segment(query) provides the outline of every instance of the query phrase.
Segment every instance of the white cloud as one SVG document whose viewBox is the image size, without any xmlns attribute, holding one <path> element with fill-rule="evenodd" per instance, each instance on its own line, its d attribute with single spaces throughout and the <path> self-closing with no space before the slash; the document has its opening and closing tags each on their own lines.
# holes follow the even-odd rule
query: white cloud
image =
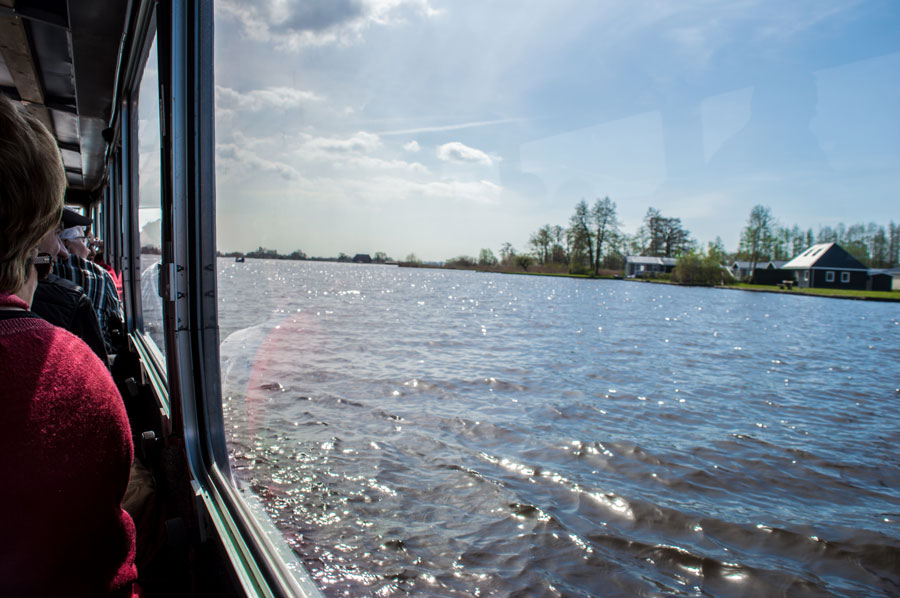
<svg viewBox="0 0 900 598">
<path fill-rule="evenodd" d="M 429 170 L 423 165 L 417 162 L 408 162 L 401 160 L 387 160 L 365 156 L 350 156 L 346 162 L 347 165 L 365 169 L 372 171 L 384 171 L 388 170 L 403 171 L 414 174 L 428 174 Z"/>
<path fill-rule="evenodd" d="M 445 161 L 472 164 L 480 164 L 488 166 L 492 165 L 493 161 L 489 155 L 482 151 L 468 146 L 460 142 L 452 142 L 441 145 L 437 150 L 437 157 Z"/>
<path fill-rule="evenodd" d="M 481 204 L 495 204 L 500 200 L 503 188 L 489 181 L 484 180 L 478 181 L 451 180 L 431 181 L 415 181 L 399 176 L 382 175 L 361 179 L 317 179 L 317 187 L 325 192 L 320 195 L 323 200 L 332 201 L 334 197 L 349 198 L 374 203 L 381 203 L 387 201 L 438 201 L 445 202 L 462 201 Z"/>
<path fill-rule="evenodd" d="M 406 23 L 411 18 L 429 18 L 439 15 L 441 11 L 431 6 L 431 0 L 258 0 L 252 3 L 241 0 L 219 0 L 217 8 L 223 16 L 231 18 L 242 26 L 248 37 L 257 41 L 272 42 L 283 48 L 297 50 L 304 47 L 337 43 L 346 44 L 357 42 L 365 30 L 374 25 L 383 26 Z"/>
<path fill-rule="evenodd" d="M 255 112 L 271 108 L 284 109 L 296 108 L 312 102 L 320 102 L 324 98 L 313 92 L 283 87 L 271 87 L 242 93 L 223 86 L 216 86 L 216 109 L 226 109 L 245 110 Z"/>
<path fill-rule="evenodd" d="M 381 147 L 382 143 L 378 135 L 361 131 L 348 138 L 343 138 L 309 137 L 304 145 L 309 148 L 338 153 L 362 153 L 373 152 Z"/>
<path fill-rule="evenodd" d="M 260 171 L 276 173 L 286 180 L 299 180 L 303 177 L 293 166 L 273 160 L 266 159 L 238 144 L 216 144 L 216 167 L 217 173 L 222 173 L 228 178 L 237 177 L 239 173 L 250 173 L 254 174 Z"/>
<path fill-rule="evenodd" d="M 420 151 L 421 147 L 417 141 L 413 140 L 403 146 L 404 150 L 409 152 L 416 153 Z"/>
</svg>

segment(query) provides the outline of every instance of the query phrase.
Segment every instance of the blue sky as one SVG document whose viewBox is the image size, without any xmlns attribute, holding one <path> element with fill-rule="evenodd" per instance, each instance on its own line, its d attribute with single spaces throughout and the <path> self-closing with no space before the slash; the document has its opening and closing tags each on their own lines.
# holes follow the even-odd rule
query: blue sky
<svg viewBox="0 0 900 598">
<path fill-rule="evenodd" d="M 216 34 L 218 238 L 222 250 L 248 250 L 260 246 L 324 256 L 382 251 L 401 259 L 412 253 L 425 260 L 441 260 L 509 243 L 525 251 L 529 235 L 544 223 L 566 225 L 577 200 L 608 196 L 616 202 L 625 233 L 634 233 L 648 207 L 679 218 L 702 244 L 719 236 L 732 251 L 753 204 L 769 205 L 780 223 L 802 227 L 900 219 L 900 3 L 891 1 L 573 2 L 483 2 L 423 0 L 321 0 L 310 2 L 220 0 L 217 4 Z"/>
</svg>

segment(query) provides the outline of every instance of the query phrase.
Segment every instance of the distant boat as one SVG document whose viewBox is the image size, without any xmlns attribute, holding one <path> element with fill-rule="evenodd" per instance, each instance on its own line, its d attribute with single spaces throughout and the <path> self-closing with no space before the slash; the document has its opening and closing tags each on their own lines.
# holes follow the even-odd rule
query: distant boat
<svg viewBox="0 0 900 598">
<path fill-rule="evenodd" d="M 245 257 L 243 256 L 236 256 L 235 258 L 235 262 L 240 263 L 246 262 L 245 261 Z"/>
</svg>

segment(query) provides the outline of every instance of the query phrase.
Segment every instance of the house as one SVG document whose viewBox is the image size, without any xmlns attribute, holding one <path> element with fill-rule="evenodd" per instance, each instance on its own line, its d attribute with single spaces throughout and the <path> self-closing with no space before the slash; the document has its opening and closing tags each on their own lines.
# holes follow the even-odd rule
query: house
<svg viewBox="0 0 900 598">
<path fill-rule="evenodd" d="M 625 276 L 628 278 L 637 278 L 654 277 L 666 273 L 671 273 L 675 266 L 676 262 L 676 258 L 644 256 L 626 256 L 625 261 Z"/>
<path fill-rule="evenodd" d="M 357 254 L 351 259 L 355 263 L 364 263 L 368 264 L 372 263 L 372 257 L 368 254 Z"/>
<path fill-rule="evenodd" d="M 790 275 L 780 269 L 788 262 L 779 260 L 763 261 L 756 262 L 752 275 L 750 275 L 751 261 L 735 261 L 728 268 L 734 278 L 738 280 L 743 280 L 749 277 L 751 282 L 757 284 L 767 284 L 776 285 Z"/>
<path fill-rule="evenodd" d="M 742 280 L 748 277 L 751 263 L 748 261 L 735 261 L 728 267 L 733 277 L 739 280 Z"/>
<path fill-rule="evenodd" d="M 845 250 L 835 243 L 821 243 L 810 247 L 783 266 L 781 270 L 790 271 L 797 286 L 805 288 L 836 288 L 866 290 L 868 281 L 868 271 L 865 266 Z"/>
<path fill-rule="evenodd" d="M 867 290 L 886 291 L 900 291 L 900 268 L 893 268 L 889 269 L 870 269 L 868 272 L 868 279 Z"/>
</svg>

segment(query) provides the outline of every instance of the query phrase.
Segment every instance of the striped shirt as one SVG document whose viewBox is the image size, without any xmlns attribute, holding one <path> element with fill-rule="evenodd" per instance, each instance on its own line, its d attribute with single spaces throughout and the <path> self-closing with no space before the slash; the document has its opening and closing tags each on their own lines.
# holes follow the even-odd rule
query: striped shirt
<svg viewBox="0 0 900 598">
<path fill-rule="evenodd" d="M 71 254 L 67 259 L 57 260 L 54 264 L 53 273 L 60 277 L 71 281 L 80 286 L 89 298 L 96 312 L 100 326 L 108 351 L 115 353 L 110 331 L 112 326 L 118 327 L 124 319 L 124 315 L 121 301 L 118 295 L 115 282 L 111 275 L 102 267 L 92 262 Z"/>
</svg>

